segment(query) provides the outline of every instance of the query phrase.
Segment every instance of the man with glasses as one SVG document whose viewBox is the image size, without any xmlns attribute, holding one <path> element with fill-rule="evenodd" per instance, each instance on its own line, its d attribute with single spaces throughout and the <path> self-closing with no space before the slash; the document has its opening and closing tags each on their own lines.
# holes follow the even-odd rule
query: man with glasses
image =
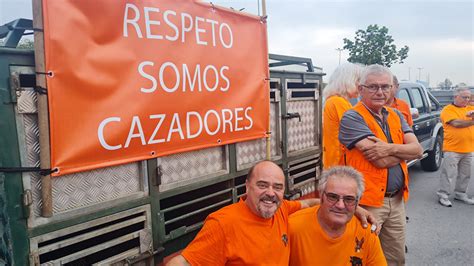
<svg viewBox="0 0 474 266">
<path fill-rule="evenodd" d="M 339 136 L 343 152 L 343 160 L 346 165 L 350 165 L 363 174 L 365 181 L 365 190 L 360 200 L 360 205 L 372 212 L 383 226 L 379 236 L 383 251 L 389 265 L 405 265 L 405 241 L 406 225 L 405 202 L 408 198 L 408 171 L 406 161 L 422 157 L 422 148 L 412 130 L 399 111 L 385 106 L 391 93 L 393 77 L 390 71 L 385 67 L 378 65 L 371 65 L 366 67 L 362 74 L 359 89 L 361 101 L 352 109 L 347 111 L 341 120 Z"/>
<path fill-rule="evenodd" d="M 436 194 L 439 196 L 439 203 L 443 206 L 450 207 L 453 205 L 449 199 L 453 177 L 457 179 L 454 191 L 454 199 L 467 204 L 474 204 L 474 199 L 468 196 L 466 192 L 471 175 L 471 168 L 472 154 L 474 151 L 474 118 L 468 114 L 471 112 L 468 106 L 471 96 L 469 89 L 465 87 L 460 87 L 455 90 L 453 103 L 446 106 L 441 112 L 440 117 L 443 124 L 444 136 L 443 148 L 444 158 L 440 178 L 440 187 Z"/>
<path fill-rule="evenodd" d="M 307 199 L 299 201 L 289 201 L 283 199 L 285 178 L 282 169 L 270 160 L 258 163 L 249 170 L 246 181 L 246 195 L 237 203 L 224 207 L 208 216 L 201 230 L 196 237 L 184 250 L 181 254 L 173 258 L 167 265 L 288 265 L 290 250 L 290 246 L 288 234 L 288 219 L 289 215 L 303 208 L 309 207 L 319 203 L 319 199 Z M 359 207 L 357 217 L 362 217 L 363 223 L 367 228 L 367 219 L 374 223 L 373 216 Z"/>
<path fill-rule="evenodd" d="M 364 182 L 361 174 L 351 167 L 341 166 L 335 166 L 324 172 L 319 180 L 318 189 L 321 196 L 321 206 L 316 206 L 299 211 L 290 216 L 289 222 L 290 244 L 290 265 L 387 265 L 385 258 L 382 251 L 379 239 L 376 234 L 371 233 L 370 229 L 364 229 L 359 221 L 353 218 L 354 213 L 364 189 Z"/>
</svg>

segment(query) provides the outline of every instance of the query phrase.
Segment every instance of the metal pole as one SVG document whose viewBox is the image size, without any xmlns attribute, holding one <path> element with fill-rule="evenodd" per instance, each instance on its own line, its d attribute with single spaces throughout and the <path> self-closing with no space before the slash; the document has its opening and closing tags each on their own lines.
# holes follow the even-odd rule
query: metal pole
<svg viewBox="0 0 474 266">
<path fill-rule="evenodd" d="M 38 120 L 39 132 L 40 154 L 40 167 L 43 169 L 47 169 L 51 168 L 50 161 L 49 123 L 48 116 L 48 100 L 46 94 L 38 94 Z M 52 189 L 51 176 L 47 175 L 42 177 L 41 181 L 42 193 L 42 217 L 50 217 L 53 215 L 52 206 Z M 44 53 L 44 36 L 43 31 L 35 31 L 34 34 L 35 60 L 36 73 L 45 73 L 46 71 Z M 37 29 L 43 29 L 42 0 L 33 0 L 33 27 Z M 46 76 L 43 74 L 36 74 L 37 85 L 46 88 Z"/>
<path fill-rule="evenodd" d="M 421 81 L 421 69 L 422 71 L 423 67 L 418 67 L 419 72 L 419 76 L 418 80 Z"/>
<path fill-rule="evenodd" d="M 411 67 L 408 67 L 408 79 L 410 82 L 411 78 Z"/>
<path fill-rule="evenodd" d="M 271 160 L 271 133 L 272 135 L 271 128 L 271 111 L 269 111 L 268 118 L 268 124 L 266 142 L 266 160 Z M 262 17 L 266 17 L 267 16 L 266 7 L 266 0 L 262 0 L 261 5 L 262 3 Z M 269 89 L 270 82 L 269 80 L 268 83 L 268 87 Z M 271 105 L 268 107 L 271 108 Z M 268 46 L 268 41 L 267 44 Z"/>
<path fill-rule="evenodd" d="M 339 66 L 341 63 L 341 52 L 345 49 L 340 48 L 336 48 L 336 49 L 339 53 Z"/>
<path fill-rule="evenodd" d="M 257 0 L 258 14 L 259 17 L 260 15 L 260 0 Z"/>
</svg>

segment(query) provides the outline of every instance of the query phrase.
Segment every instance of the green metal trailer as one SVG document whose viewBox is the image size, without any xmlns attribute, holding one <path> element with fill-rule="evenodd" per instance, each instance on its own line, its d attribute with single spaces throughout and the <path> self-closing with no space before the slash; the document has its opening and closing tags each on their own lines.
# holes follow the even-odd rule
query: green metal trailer
<svg viewBox="0 0 474 266">
<path fill-rule="evenodd" d="M 245 176 L 253 164 L 266 158 L 266 139 L 261 139 L 171 155 L 159 158 L 52 178 L 52 192 L 53 216 L 42 217 L 41 174 L 38 170 L 40 158 L 37 95 L 44 92 L 36 88 L 34 51 L 14 48 L 0 47 L 0 233 L 2 237 L 0 244 L 0 264 L 13 265 L 58 265 L 153 264 L 186 246 L 200 228 L 208 214 L 226 205 L 236 202 L 245 192 Z M 286 196 L 293 199 L 314 194 L 321 167 L 321 98 L 322 70 L 314 67 L 310 59 L 275 55 L 270 55 L 270 118 L 271 136 L 270 143 L 271 159 L 284 168 L 287 187 Z M 9 32 L 17 30 L 17 34 L 23 34 L 25 27 L 9 27 Z"/>
</svg>

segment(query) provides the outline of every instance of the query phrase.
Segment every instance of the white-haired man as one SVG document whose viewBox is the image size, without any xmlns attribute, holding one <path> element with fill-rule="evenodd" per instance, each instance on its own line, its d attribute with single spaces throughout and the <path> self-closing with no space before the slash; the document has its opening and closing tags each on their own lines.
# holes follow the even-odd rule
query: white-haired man
<svg viewBox="0 0 474 266">
<path fill-rule="evenodd" d="M 465 87 L 461 87 L 454 90 L 454 98 L 452 103 L 443 108 L 440 117 L 443 123 L 444 137 L 443 147 L 444 157 L 440 178 L 440 187 L 436 194 L 439 196 L 439 203 L 444 206 L 450 207 L 453 205 L 449 199 L 453 178 L 457 179 L 454 191 L 454 199 L 469 204 L 474 204 L 474 199 L 470 198 L 466 193 L 471 174 L 471 168 L 472 154 L 474 151 L 474 119 L 471 115 L 472 110 L 468 106 L 471 96 L 469 89 Z"/>
<path fill-rule="evenodd" d="M 359 91 L 361 101 L 352 109 L 347 111 L 341 120 L 339 136 L 342 146 L 344 163 L 353 167 L 364 175 L 365 183 L 365 190 L 360 201 L 360 205 L 372 212 L 383 226 L 379 236 L 385 256 L 389 265 L 405 265 L 405 243 L 406 225 L 405 202 L 408 198 L 408 171 L 406 161 L 422 157 L 422 148 L 412 130 L 399 111 L 385 106 L 390 95 L 393 84 L 393 76 L 388 68 L 378 65 L 370 65 L 365 68 L 361 76 Z"/>
<path fill-rule="evenodd" d="M 353 218 L 359 200 L 364 190 L 364 182 L 361 174 L 351 167 L 343 166 L 335 166 L 323 172 L 318 185 L 321 201 L 320 205 L 299 211 L 290 216 L 289 222 L 290 244 L 290 265 L 367 265 L 380 266 L 387 265 L 378 237 L 368 228 L 364 229 L 359 221 Z"/>
</svg>

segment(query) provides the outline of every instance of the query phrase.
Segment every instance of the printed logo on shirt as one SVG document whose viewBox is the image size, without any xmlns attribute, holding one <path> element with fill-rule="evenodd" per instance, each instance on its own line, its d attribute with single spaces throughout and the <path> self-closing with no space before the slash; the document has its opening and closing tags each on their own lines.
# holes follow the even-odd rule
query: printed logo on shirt
<svg viewBox="0 0 474 266">
<path fill-rule="evenodd" d="M 358 240 L 357 236 L 355 239 L 356 244 L 355 247 L 355 252 L 357 253 L 361 252 L 363 243 L 364 243 L 364 237 L 361 238 L 361 240 Z"/>
<path fill-rule="evenodd" d="M 288 243 L 288 238 L 286 234 L 283 234 L 282 236 L 282 240 L 285 246 L 286 247 Z"/>
<path fill-rule="evenodd" d="M 358 257 L 352 256 L 350 258 L 350 262 L 352 266 L 360 266 L 364 265 L 362 263 L 362 259 Z"/>
</svg>

